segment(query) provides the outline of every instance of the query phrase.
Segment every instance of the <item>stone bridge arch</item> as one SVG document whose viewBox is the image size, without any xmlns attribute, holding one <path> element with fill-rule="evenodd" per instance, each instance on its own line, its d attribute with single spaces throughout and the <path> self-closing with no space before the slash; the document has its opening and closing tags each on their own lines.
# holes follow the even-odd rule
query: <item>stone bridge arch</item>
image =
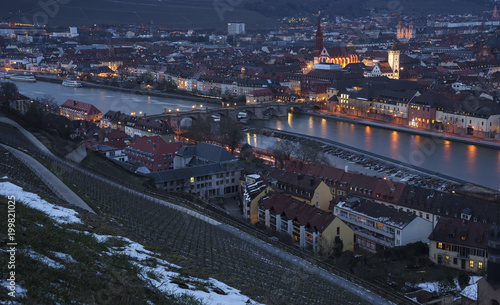
<svg viewBox="0 0 500 305">
<path fill-rule="evenodd" d="M 281 114 L 278 107 L 276 106 L 269 106 L 271 107 L 266 107 L 262 112 L 263 118 L 275 117 L 279 117 Z"/>
</svg>

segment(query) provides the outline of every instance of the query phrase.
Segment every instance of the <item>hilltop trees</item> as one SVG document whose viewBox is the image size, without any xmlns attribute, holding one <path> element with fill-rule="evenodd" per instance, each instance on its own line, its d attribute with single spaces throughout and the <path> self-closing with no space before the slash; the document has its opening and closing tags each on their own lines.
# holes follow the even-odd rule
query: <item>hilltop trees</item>
<svg viewBox="0 0 500 305">
<path fill-rule="evenodd" d="M 232 153 L 243 139 L 243 134 L 240 129 L 237 122 L 233 119 L 225 117 L 221 118 L 218 124 L 211 122 L 206 117 L 201 117 L 195 120 L 194 120 L 188 130 L 190 138 L 196 142 L 203 142 L 216 141 L 229 148 Z"/>
</svg>

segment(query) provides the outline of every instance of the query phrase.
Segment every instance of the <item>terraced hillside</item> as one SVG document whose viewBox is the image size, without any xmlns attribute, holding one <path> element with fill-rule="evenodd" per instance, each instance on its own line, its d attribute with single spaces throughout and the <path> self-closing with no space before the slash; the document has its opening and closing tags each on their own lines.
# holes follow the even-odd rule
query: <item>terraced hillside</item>
<svg viewBox="0 0 500 305">
<path fill-rule="evenodd" d="M 217 279 L 234 287 L 241 289 L 244 294 L 259 302 L 267 304 L 329 304 L 334 301 L 344 304 L 368 304 L 367 300 L 377 304 L 386 304 L 384 300 L 373 295 L 354 285 L 355 294 L 308 270 L 313 267 L 303 263 L 292 264 L 289 260 L 255 245 L 228 231 L 228 227 L 191 211 L 169 203 L 163 203 L 159 200 L 119 186 L 117 183 L 107 182 L 94 175 L 60 160 L 49 159 L 42 162 L 68 184 L 72 186 L 94 210 L 98 210 L 110 220 L 123 224 L 126 229 L 136 236 L 165 253 L 177 259 L 175 263 Z M 18 134 L 9 134 L 4 127 L 0 132 L 0 140 L 29 151 L 36 152 L 35 148 Z"/>
</svg>

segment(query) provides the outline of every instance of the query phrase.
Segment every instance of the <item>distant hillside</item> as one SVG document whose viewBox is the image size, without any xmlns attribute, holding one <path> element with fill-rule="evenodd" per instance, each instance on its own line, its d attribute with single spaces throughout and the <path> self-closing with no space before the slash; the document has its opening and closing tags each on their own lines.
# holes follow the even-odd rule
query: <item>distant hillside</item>
<svg viewBox="0 0 500 305">
<path fill-rule="evenodd" d="M 371 14 L 396 14 L 400 13 L 409 15 L 422 13 L 427 14 L 447 14 L 480 13 L 484 11 L 493 10 L 493 5 L 484 0 L 425 0 L 421 1 L 405 0 L 310 0 L 306 1 L 298 0 L 263 0 L 257 1 L 247 0 L 245 7 L 263 14 L 272 18 L 299 15 L 316 14 L 319 9 L 326 15 L 335 16 L 365 16 Z"/>
<path fill-rule="evenodd" d="M 55 1 L 51 2 L 59 8 L 55 13 L 46 13 L 36 0 L 18 0 L 3 4 L 0 16 L 4 21 L 12 21 L 36 23 L 44 23 L 54 26 L 86 25 L 99 24 L 150 24 L 161 25 L 176 28 L 225 28 L 228 22 L 235 21 L 246 22 L 249 28 L 273 27 L 280 26 L 279 22 L 270 19 L 257 12 L 251 11 L 241 5 L 233 6 L 229 3 L 237 3 L 237 1 L 216 0 L 212 1 L 194 1 L 190 0 L 184 1 L 130 1 L 126 0 L 116 1 L 110 0 L 64 1 L 68 4 L 60 5 Z"/>
<path fill-rule="evenodd" d="M 49 25 L 75 26 L 98 24 L 153 24 L 176 28 L 225 28 L 229 21 L 241 21 L 247 23 L 247 28 L 267 28 L 283 26 L 278 20 L 286 16 L 309 15 L 316 14 L 319 9 L 326 15 L 332 16 L 363 16 L 371 14 L 395 14 L 402 13 L 407 15 L 416 14 L 444 14 L 479 13 L 493 10 L 493 5 L 485 0 L 425 0 L 421 1 L 401 0 L 248 0 L 168 0 L 160 1 L 146 0 L 142 1 L 134 0 L 93 0 L 81 1 L 73 0 L 61 6 L 56 0 L 51 1 L 51 10 L 44 10 L 37 0 L 16 0 L 3 4 L 0 18 L 6 21 L 14 21 L 34 23 L 45 23 Z"/>
</svg>

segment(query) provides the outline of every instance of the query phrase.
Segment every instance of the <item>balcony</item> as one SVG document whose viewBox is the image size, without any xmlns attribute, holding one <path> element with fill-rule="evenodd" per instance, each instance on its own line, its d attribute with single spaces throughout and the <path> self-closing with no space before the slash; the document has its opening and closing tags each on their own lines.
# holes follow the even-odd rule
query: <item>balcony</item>
<svg viewBox="0 0 500 305">
<path fill-rule="evenodd" d="M 385 239 L 382 239 L 378 237 L 371 234 L 370 235 L 371 232 L 364 231 L 360 230 L 354 230 L 355 235 L 357 235 L 364 238 L 372 241 L 375 243 L 382 245 L 386 247 L 390 247 L 391 248 L 395 246 L 394 241 L 389 241 Z"/>
<path fill-rule="evenodd" d="M 388 232 L 384 229 L 380 229 L 376 227 L 370 226 L 363 222 L 343 216 L 339 215 L 336 216 L 340 218 L 340 219 L 348 224 L 352 224 L 356 226 L 358 226 L 369 231 L 371 231 L 384 236 L 393 240 L 395 236 L 394 233 Z"/>
</svg>

